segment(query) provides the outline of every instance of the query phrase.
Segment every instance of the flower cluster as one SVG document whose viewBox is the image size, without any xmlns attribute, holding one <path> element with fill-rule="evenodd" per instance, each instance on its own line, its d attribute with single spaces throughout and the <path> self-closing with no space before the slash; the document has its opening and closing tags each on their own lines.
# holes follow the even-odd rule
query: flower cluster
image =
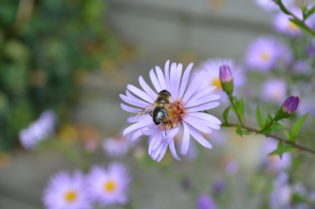
<svg viewBox="0 0 315 209">
<path fill-rule="evenodd" d="M 91 209 L 94 202 L 103 206 L 116 205 L 125 205 L 128 201 L 128 191 L 131 180 L 128 170 L 124 165 L 117 163 L 113 163 L 106 169 L 101 166 L 94 166 L 89 173 L 85 175 L 78 171 L 72 174 L 65 172 L 58 173 L 51 178 L 44 192 L 43 201 L 47 209 Z"/>
<path fill-rule="evenodd" d="M 57 119 L 56 114 L 52 111 L 46 111 L 41 114 L 39 118 L 28 127 L 24 129 L 21 130 L 19 134 L 20 141 L 24 148 L 28 149 L 32 149 L 35 148 L 38 143 L 43 140 L 47 138 L 53 133 Z"/>
</svg>

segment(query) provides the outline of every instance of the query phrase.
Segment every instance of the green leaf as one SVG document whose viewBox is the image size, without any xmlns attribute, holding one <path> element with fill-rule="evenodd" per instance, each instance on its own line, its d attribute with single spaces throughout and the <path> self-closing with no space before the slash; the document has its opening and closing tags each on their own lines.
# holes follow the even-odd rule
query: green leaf
<svg viewBox="0 0 315 209">
<path fill-rule="evenodd" d="M 312 7 L 312 8 L 305 13 L 304 17 L 304 21 L 308 19 L 306 18 L 310 18 L 308 17 L 315 13 L 315 6 Z"/>
<path fill-rule="evenodd" d="M 280 131 L 286 128 L 281 124 L 282 123 L 276 122 L 272 125 L 272 128 L 271 126 L 272 131 Z"/>
<path fill-rule="evenodd" d="M 311 29 L 305 25 L 305 23 L 298 19 L 291 18 L 290 21 L 300 28 L 303 32 L 311 36 L 315 36 L 315 32 Z"/>
<path fill-rule="evenodd" d="M 226 123 L 227 125 L 228 121 L 228 117 L 231 107 L 230 106 L 226 108 L 223 113 L 223 117 L 224 123 Z"/>
<path fill-rule="evenodd" d="M 304 123 L 308 116 L 308 114 L 305 114 L 297 120 L 293 125 L 289 133 L 289 140 L 295 142 L 298 134 L 299 134 L 300 131 Z"/>
<path fill-rule="evenodd" d="M 278 156 L 282 159 L 283 154 L 289 152 L 295 152 L 296 150 L 296 148 L 290 145 L 286 144 L 282 142 L 279 142 L 277 148 L 268 155 L 280 155 Z"/>
<path fill-rule="evenodd" d="M 264 126 L 264 119 L 262 117 L 261 112 L 259 106 L 258 106 L 256 110 L 256 116 L 257 122 L 260 128 L 263 128 Z"/>
<path fill-rule="evenodd" d="M 238 126 L 236 129 L 236 133 L 241 136 L 245 135 L 244 134 L 244 133 L 241 127 Z"/>
<path fill-rule="evenodd" d="M 244 101 L 241 99 L 240 99 L 236 101 L 236 105 L 237 107 L 238 113 L 243 114 L 244 114 Z"/>
</svg>

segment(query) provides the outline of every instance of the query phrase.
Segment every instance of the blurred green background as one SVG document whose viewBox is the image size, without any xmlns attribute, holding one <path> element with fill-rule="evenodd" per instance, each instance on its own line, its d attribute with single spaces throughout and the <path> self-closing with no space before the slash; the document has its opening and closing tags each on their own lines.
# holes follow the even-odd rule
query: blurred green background
<svg viewBox="0 0 315 209">
<path fill-rule="evenodd" d="M 0 151 L 10 150 L 17 145 L 18 131 L 25 127 L 32 121 L 36 119 L 41 112 L 47 109 L 54 109 L 62 120 L 66 118 L 79 93 L 77 87 L 86 71 L 98 69 L 101 63 L 117 59 L 121 49 L 120 42 L 104 22 L 104 15 L 107 9 L 106 1 L 92 0 L 2 0 L 0 4 L 0 128 Z"/>
</svg>

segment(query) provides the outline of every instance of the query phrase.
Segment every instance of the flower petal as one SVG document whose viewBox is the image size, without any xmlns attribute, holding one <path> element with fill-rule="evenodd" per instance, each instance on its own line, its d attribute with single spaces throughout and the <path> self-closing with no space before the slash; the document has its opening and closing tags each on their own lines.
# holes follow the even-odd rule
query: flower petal
<svg viewBox="0 0 315 209">
<path fill-rule="evenodd" d="M 181 153 L 182 155 L 186 155 L 188 154 L 188 150 L 190 141 L 190 135 L 188 126 L 184 121 L 183 123 L 183 137 L 181 147 Z"/>
<path fill-rule="evenodd" d="M 175 147 L 175 143 L 173 139 L 172 140 L 169 144 L 169 146 L 171 153 L 176 160 L 181 160 L 181 159 L 177 154 L 176 148 Z"/>
<path fill-rule="evenodd" d="M 189 108 L 185 111 L 190 112 L 195 112 L 207 110 L 212 109 L 218 106 L 219 106 L 219 102 L 210 102 L 212 103 L 207 103 L 202 105 L 190 108 Z"/>
<path fill-rule="evenodd" d="M 160 86 L 160 84 L 153 69 L 151 69 L 149 74 L 150 76 L 151 81 L 153 85 L 157 92 L 160 92 L 162 90 Z"/>
<path fill-rule="evenodd" d="M 134 98 L 120 94 L 119 97 L 125 102 L 131 105 L 138 107 L 144 108 L 148 106 L 149 104 L 139 99 Z"/>
<path fill-rule="evenodd" d="M 157 162 L 160 162 L 164 156 L 167 150 L 168 144 L 168 142 L 164 142 L 160 151 L 159 156 L 157 159 Z"/>
<path fill-rule="evenodd" d="M 142 109 L 134 108 L 129 106 L 122 103 L 121 102 L 120 107 L 127 112 L 134 113 L 138 113 L 142 111 Z"/>
<path fill-rule="evenodd" d="M 221 97 L 218 95 L 210 95 L 199 99 L 193 100 L 192 98 L 186 105 L 185 103 L 185 108 L 188 108 L 200 105 L 214 101 L 218 100 Z"/>
<path fill-rule="evenodd" d="M 170 65 L 170 61 L 168 59 L 165 64 L 164 70 L 165 80 L 167 85 L 167 89 L 170 89 L 170 73 L 169 69 Z"/>
<path fill-rule="evenodd" d="M 167 86 L 164 75 L 160 67 L 158 66 L 156 66 L 155 69 L 157 76 L 158 79 L 160 84 L 161 89 L 163 90 L 167 89 Z"/>
<path fill-rule="evenodd" d="M 212 148 L 212 146 L 202 135 L 197 132 L 199 131 L 196 131 L 193 127 L 189 127 L 190 131 L 191 134 L 194 139 L 202 145 L 207 148 L 210 149 Z"/>
<path fill-rule="evenodd" d="M 206 132 L 199 129 L 204 129 L 203 125 L 204 126 L 217 130 L 221 128 L 220 127 L 219 124 L 214 123 L 211 121 L 205 120 L 198 117 L 194 117 L 189 114 L 186 116 L 187 120 L 188 121 L 193 123 L 188 123 L 192 125 L 194 123 L 195 126 L 194 126 L 196 129 L 206 133 L 209 133 L 213 131 L 207 132 Z M 197 124 L 197 128 L 196 126 Z"/>
<path fill-rule="evenodd" d="M 212 130 L 201 121 L 195 118 L 188 115 L 184 118 L 184 121 L 188 124 L 201 132 L 208 134 L 212 132 Z"/>
<path fill-rule="evenodd" d="M 129 126 L 125 129 L 124 130 L 122 134 L 125 136 L 130 133 L 137 130 L 142 128 L 153 123 L 152 122 L 151 120 L 143 120 L 143 121 L 135 123 Z"/>
<path fill-rule="evenodd" d="M 193 63 L 190 63 L 186 68 L 185 72 L 184 72 L 182 80 L 180 86 L 180 88 L 178 96 L 181 97 L 184 95 L 187 85 L 187 84 L 189 80 L 190 73 L 193 66 Z"/>
<path fill-rule="evenodd" d="M 137 96 L 143 100 L 149 103 L 153 103 L 154 101 L 154 99 L 150 97 L 147 93 L 134 86 L 130 84 L 128 84 L 127 87 L 128 91 L 129 90 Z"/>
<path fill-rule="evenodd" d="M 212 123 L 220 125 L 221 123 L 221 121 L 216 117 L 212 115 L 200 112 L 196 112 L 192 113 L 189 113 L 189 115 L 195 117 L 200 118 L 206 121 L 212 122 Z"/>
<path fill-rule="evenodd" d="M 155 100 L 157 97 L 157 95 L 152 89 L 145 81 L 142 76 L 139 76 L 139 83 L 140 85 L 144 90 L 151 98 Z"/>
</svg>

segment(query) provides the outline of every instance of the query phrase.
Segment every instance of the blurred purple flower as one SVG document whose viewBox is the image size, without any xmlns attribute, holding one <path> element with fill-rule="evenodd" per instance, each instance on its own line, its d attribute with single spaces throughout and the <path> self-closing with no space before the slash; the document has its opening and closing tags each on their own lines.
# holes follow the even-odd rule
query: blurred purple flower
<svg viewBox="0 0 315 209">
<path fill-rule="evenodd" d="M 273 38 L 274 37 L 259 37 L 251 43 L 247 50 L 246 57 L 246 62 L 248 67 L 252 70 L 268 71 L 276 67 L 279 62 L 282 61 L 286 63 L 288 63 L 291 61 L 292 53 L 287 46 Z"/>
<path fill-rule="evenodd" d="M 289 209 L 290 207 L 291 200 L 292 196 L 292 190 L 290 186 L 288 185 L 287 178 L 288 178 L 286 174 L 284 173 L 279 174 L 273 183 L 273 190 L 270 194 L 269 204 L 271 209 Z"/>
<path fill-rule="evenodd" d="M 129 175 L 128 169 L 123 165 L 118 163 L 113 163 L 108 166 L 108 170 L 100 166 L 93 166 L 87 177 L 87 190 L 90 196 L 90 198 L 104 206 L 118 204 L 125 205 L 128 201 L 128 196 L 129 184 L 131 183 L 131 179 Z"/>
<path fill-rule="evenodd" d="M 295 112 L 297 110 L 299 103 L 299 97 L 291 96 L 287 98 L 283 104 L 282 107 L 283 112 L 288 113 L 286 114 L 291 114 Z"/>
<path fill-rule="evenodd" d="M 274 20 L 273 21 L 275 30 L 280 33 L 285 34 L 292 36 L 296 36 L 302 34 L 302 32 L 298 26 L 294 23 L 290 21 L 291 18 L 292 17 L 286 14 L 281 11 L 280 11 L 274 16 Z M 298 18 L 303 19 L 303 17 L 301 9 L 297 7 L 293 7 L 289 9 L 289 10 L 298 17 Z M 305 23 L 309 26 L 311 27 L 312 26 L 314 22 L 314 19 L 311 15 L 311 17 L 307 19 Z"/>
<path fill-rule="evenodd" d="M 278 155 L 268 155 L 277 148 L 277 142 L 272 139 L 266 139 L 262 147 L 262 161 L 267 170 L 271 171 L 275 173 L 279 173 L 282 172 L 287 169 L 291 166 L 291 154 L 289 153 L 284 153 L 281 159 Z"/>
<path fill-rule="evenodd" d="M 157 66 L 150 71 L 150 78 L 155 90 L 153 90 L 140 75 L 139 82 L 143 90 L 131 85 L 127 85 L 126 95 L 120 94 L 120 98 L 129 105 L 121 104 L 121 108 L 128 112 L 137 114 L 136 117 L 130 117 L 127 122 L 134 123 L 129 126 L 123 131 L 123 135 L 128 135 L 133 141 L 144 135 L 149 135 L 149 154 L 153 160 L 159 161 L 164 157 L 168 147 L 175 159 L 180 159 L 175 148 L 174 137 L 179 135 L 182 136 L 181 145 L 181 152 L 184 156 L 188 153 L 191 136 L 203 146 L 210 149 L 212 146 L 202 135 L 202 133 L 208 134 L 212 132 L 212 129 L 219 129 L 221 123 L 219 119 L 209 114 L 201 112 L 207 110 L 215 108 L 219 105 L 219 96 L 213 93 L 214 86 L 207 85 L 208 81 L 205 79 L 206 75 L 203 71 L 197 73 L 191 78 L 190 73 L 193 65 L 191 63 L 183 73 L 183 68 L 182 64 L 171 63 L 167 61 L 163 72 L 161 68 Z M 163 90 L 169 91 L 171 95 L 169 108 L 168 109 L 172 111 L 160 125 L 156 125 L 153 121 L 149 113 L 153 109 L 152 106 L 159 95 L 157 93 Z"/>
<path fill-rule="evenodd" d="M 256 4 L 264 10 L 267 11 L 279 11 L 279 6 L 272 0 L 255 0 Z M 291 6 L 294 1 L 292 0 L 285 0 L 281 1 L 288 7 L 289 6 Z"/>
<path fill-rule="evenodd" d="M 215 194 L 219 194 L 224 190 L 225 186 L 225 182 L 220 176 L 218 179 L 217 177 L 213 185 L 213 190 Z"/>
<path fill-rule="evenodd" d="M 53 133 L 57 119 L 56 114 L 52 111 L 48 110 L 48 111 L 43 112 L 38 119 L 31 124 L 27 128 L 23 129 L 19 132 L 19 136 L 20 142 L 24 148 L 28 149 L 32 149 L 36 147 L 39 142 L 47 138 Z"/>
<path fill-rule="evenodd" d="M 296 74 L 300 74 L 309 75 L 312 73 L 312 68 L 310 64 L 307 60 L 297 60 L 294 64 L 293 69 Z"/>
<path fill-rule="evenodd" d="M 111 157 L 116 157 L 126 155 L 129 150 L 131 145 L 129 140 L 127 137 L 120 135 L 116 137 L 114 137 L 106 138 L 103 143 L 103 148 L 106 154 Z"/>
<path fill-rule="evenodd" d="M 72 175 L 66 172 L 60 172 L 53 176 L 50 180 L 44 192 L 43 201 L 46 208 L 49 209 L 91 209 L 91 203 L 88 197 L 88 195 L 85 189 L 85 185 L 84 178 L 83 174 L 80 172 L 76 172 Z"/>
<path fill-rule="evenodd" d="M 267 102 L 274 102 L 278 104 L 280 104 L 286 97 L 287 86 L 285 82 L 285 81 L 278 79 L 269 79 L 271 80 L 267 80 L 263 85 L 261 89 L 262 89 L 262 99 Z"/>
<path fill-rule="evenodd" d="M 212 198 L 211 196 L 205 194 L 201 194 L 198 198 L 197 203 L 197 209 L 214 209 L 216 208 L 216 204 Z"/>
<path fill-rule="evenodd" d="M 225 171 L 228 173 L 226 174 L 232 175 L 236 174 L 239 170 L 239 163 L 235 160 L 231 158 L 226 158 L 224 161 L 224 166 L 223 164 Z"/>
<path fill-rule="evenodd" d="M 315 116 L 315 108 L 314 106 L 315 100 L 310 98 L 304 98 L 300 100 L 299 109 L 298 107 L 297 112 L 299 115 L 303 115 L 307 113 L 308 113 L 312 116 Z"/>
</svg>

